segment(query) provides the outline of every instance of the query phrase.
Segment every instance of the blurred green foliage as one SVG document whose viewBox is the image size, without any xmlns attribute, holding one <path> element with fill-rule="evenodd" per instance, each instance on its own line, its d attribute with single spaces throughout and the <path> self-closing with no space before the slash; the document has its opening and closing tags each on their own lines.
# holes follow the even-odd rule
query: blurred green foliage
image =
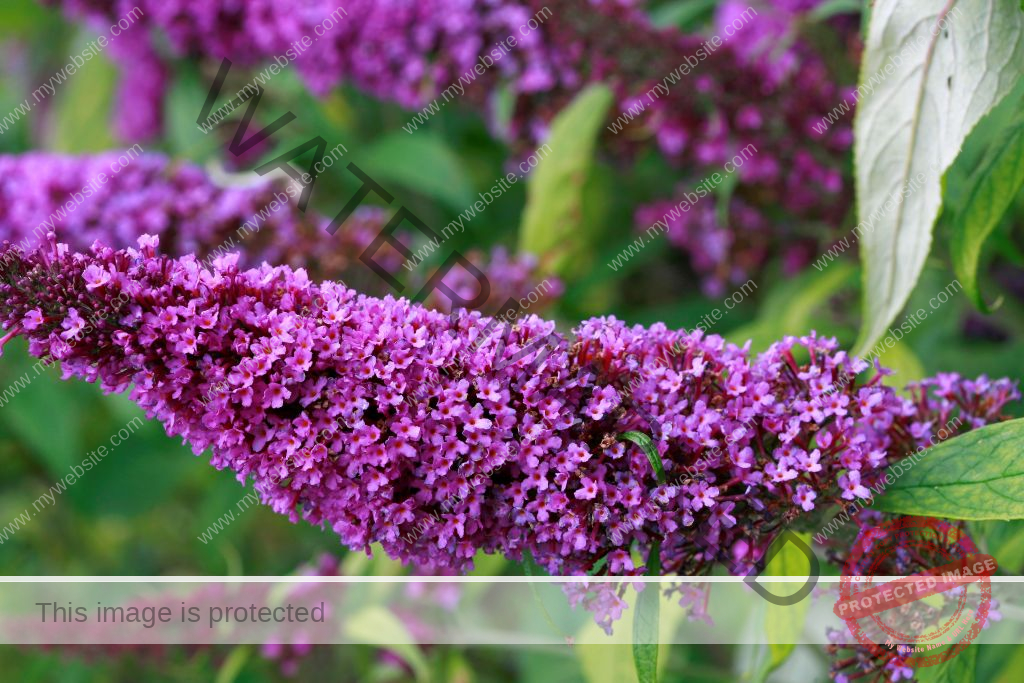
<svg viewBox="0 0 1024 683">
<path fill-rule="evenodd" d="M 386 560 L 344 553 L 334 534 L 253 506 L 205 544 L 198 537 L 247 493 L 242 484 L 167 436 L 155 421 L 146 425 L 0 546 L 0 571 L 7 575 L 284 575 L 323 552 L 345 555 L 345 568 L 352 573 L 390 573 L 400 570 Z M 609 312 L 630 322 L 692 328 L 723 303 L 701 294 L 681 255 L 661 238 L 615 272 L 602 265 L 633 241 L 633 211 L 638 204 L 671 194 L 675 173 L 657 153 L 645 153 L 626 170 L 593 150 L 585 136 L 567 142 L 579 151 L 568 168 L 545 169 L 550 185 L 530 187 L 531 210 L 525 182 L 513 186 L 425 266 L 437 265 L 452 251 L 539 243 L 545 250 L 566 242 L 589 260 L 586 268 L 562 267 L 567 292 L 552 313 L 564 330 L 586 315 Z M 412 137 L 401 131 L 410 113 L 346 88 L 317 101 L 288 69 L 268 89 L 259 113 L 269 121 L 289 109 L 299 116 L 247 170 L 317 135 L 349 149 L 345 157 L 388 183 L 397 200 L 438 231 L 523 158 L 497 141 L 479 116 L 457 106 L 445 110 Z M 27 509 L 75 464 L 142 412 L 124 396 L 104 396 L 96 386 L 60 381 L 58 367 L 36 374 L 23 344 L 13 343 L 0 361 L 0 391 L 28 373 L 32 382 L 0 408 L 0 525 Z M 394 660 L 372 647 L 318 647 L 302 661 L 299 680 L 479 682 L 520 681 L 618 683 L 636 680 L 629 646 L 570 648 L 427 648 Z M 1024 265 L 1007 235 L 1024 214 L 1021 198 L 981 253 L 981 290 L 1006 292 L 998 317 L 981 316 L 961 293 L 909 335 L 881 361 L 897 367 L 894 385 L 942 371 L 1020 378 L 1024 373 L 1024 285 L 1019 274 L 988 266 L 1008 261 Z M 0 647 L 2 681 L 196 681 L 243 683 L 282 680 L 277 664 L 248 647 L 123 653 L 48 651 Z M 781 336 L 816 330 L 853 343 L 858 325 L 858 267 L 850 260 L 794 277 L 772 270 L 761 277 L 756 289 L 710 330 L 757 350 Z M 118 146 L 111 128 L 116 70 L 103 54 L 0 137 L 0 154 L 42 149 L 78 154 Z M 88 28 L 70 25 L 32 0 L 0 1 L 0 116 L 20 104 L 93 35 Z M 194 125 L 216 66 L 177 63 L 167 104 L 167 137 L 145 149 L 220 168 L 232 125 L 205 136 Z M 715 683 L 740 680 L 763 655 L 746 646 L 661 646 L 658 658 L 659 680 Z M 1024 529 L 1021 522 L 978 522 L 970 530 L 1006 571 L 1024 571 Z M 820 647 L 796 646 L 770 660 L 768 681 L 826 681 L 828 666 Z M 978 649 L 978 681 L 1018 681 L 1024 668 L 1023 648 L 989 647 Z M 333 216 L 359 186 L 341 163 L 318 178 L 311 208 Z M 658 24 L 690 27 L 707 21 L 715 9 L 715 0 L 677 0 L 651 3 Z M 953 277 L 948 257 L 939 249 L 911 297 L 910 310 L 921 307 Z M 984 131 L 976 131 L 964 147 L 971 153 L 950 172 L 950 181 L 966 178 L 985 151 Z M 563 135 L 587 131 L 587 115 L 608 104 L 597 100 L 575 115 Z M 521 571 L 498 558 L 483 558 L 477 571 L 492 574 Z M 859 0 L 836 0 L 828 11 L 849 13 L 861 6 Z M 246 76 L 236 67 L 223 92 L 233 92 Z M 662 610 L 661 631 L 672 628 L 673 610 Z"/>
</svg>

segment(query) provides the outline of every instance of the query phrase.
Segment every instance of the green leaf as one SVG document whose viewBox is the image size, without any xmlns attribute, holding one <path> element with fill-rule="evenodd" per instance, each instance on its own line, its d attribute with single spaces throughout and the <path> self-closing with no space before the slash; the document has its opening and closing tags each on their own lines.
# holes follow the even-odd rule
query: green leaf
<svg viewBox="0 0 1024 683">
<path fill-rule="evenodd" d="M 650 437 L 641 432 L 631 431 L 620 435 L 618 440 L 627 440 L 636 444 L 644 451 L 656 475 L 657 481 L 662 484 L 667 481 L 661 458 Z"/>
<path fill-rule="evenodd" d="M 841 14 L 860 14 L 863 8 L 862 0 L 828 0 L 816 7 L 808 15 L 809 20 L 815 22 L 822 22 Z"/>
<path fill-rule="evenodd" d="M 228 656 L 218 670 L 215 683 L 234 683 L 252 654 L 252 647 L 248 645 L 239 645 L 232 649 Z"/>
<path fill-rule="evenodd" d="M 767 679 L 768 675 L 782 665 L 792 654 L 803 630 L 810 600 L 802 600 L 793 605 L 783 606 L 769 602 L 766 606 L 765 625 L 766 632 L 772 640 L 787 640 L 791 642 L 773 642 L 768 644 L 769 657 L 755 680 L 761 683 Z M 761 576 L 785 576 L 808 577 L 811 570 L 808 559 L 796 545 L 780 538 L 775 542 L 784 542 L 783 546 L 766 566 Z M 783 593 L 789 588 L 799 589 L 800 584 L 778 584 L 778 592 Z M 808 533 L 798 533 L 799 538 L 810 546 L 812 536 Z M 772 583 L 761 579 L 761 583 L 766 586 Z"/>
<path fill-rule="evenodd" d="M 951 250 L 954 269 L 966 292 L 981 311 L 988 312 L 989 308 L 982 298 L 977 281 L 977 269 L 982 246 L 1012 203 L 1017 193 L 1024 184 L 1024 117 L 1020 117 L 1004 134 L 972 176 L 965 203 L 957 212 L 952 223 L 952 239 Z"/>
<path fill-rule="evenodd" d="M 575 646 L 585 680 L 589 683 L 637 683 L 637 673 L 628 656 L 627 645 L 610 645 L 587 642 L 583 639 L 593 639 L 602 637 L 603 633 L 591 619 L 581 630 L 579 636 L 580 644 Z"/>
<path fill-rule="evenodd" d="M 872 226 L 859 234 L 863 266 L 863 325 L 855 353 L 859 356 L 877 340 L 902 309 L 921 272 L 931 244 L 933 227 L 942 206 L 942 179 L 974 125 L 1013 88 L 1024 68 L 1024 16 L 1018 11 L 1014 0 L 964 0 L 948 4 L 918 0 L 878 0 L 873 9 L 861 72 L 862 95 L 858 103 L 855 124 L 856 191 L 859 220 Z"/>
<path fill-rule="evenodd" d="M 861 19 L 860 35 L 862 42 L 866 42 L 871 19 L 874 0 L 863 0 L 862 16 Z"/>
<path fill-rule="evenodd" d="M 972 644 L 952 658 L 940 664 L 932 666 L 918 668 L 915 672 L 915 678 L 920 683 L 972 683 L 976 680 L 977 658 L 979 645 Z"/>
<path fill-rule="evenodd" d="M 424 133 L 419 133 L 411 136 L 403 132 L 395 132 L 380 139 L 359 155 L 359 166 L 375 179 L 396 182 L 445 204 L 460 213 L 479 199 L 476 194 L 460 159 L 442 138 Z"/>
<path fill-rule="evenodd" d="M 651 9 L 649 13 L 650 19 L 653 25 L 660 28 L 667 27 L 674 27 L 684 29 L 694 29 L 700 22 L 708 20 L 712 16 L 718 0 L 678 0 Z"/>
<path fill-rule="evenodd" d="M 658 655 L 659 645 L 660 599 L 661 585 L 657 583 L 647 583 L 638 597 L 633 620 L 633 655 L 635 671 L 639 683 L 658 683 Z M 660 576 L 660 544 L 656 541 L 651 545 L 647 561 L 646 576 Z"/>
<path fill-rule="evenodd" d="M 5 0 L 0 6 L 0 37 L 14 36 L 23 39 L 31 32 L 38 30 L 46 25 L 48 11 L 37 3 L 30 0 Z"/>
<path fill-rule="evenodd" d="M 117 147 L 110 126 L 111 111 L 118 77 L 117 70 L 102 53 L 88 61 L 62 84 L 58 85 L 56 92 L 52 97 L 53 111 L 50 145 L 55 151 L 77 154 L 105 151 Z M 72 53 L 80 53 L 86 42 L 86 35 L 83 31 L 70 49 Z"/>
<path fill-rule="evenodd" d="M 979 541 L 983 546 L 986 553 L 992 555 L 996 560 L 999 567 L 1009 574 L 1018 575 L 1024 567 L 1024 520 L 998 521 L 991 520 L 970 523 L 969 528 L 971 537 Z"/>
<path fill-rule="evenodd" d="M 59 364 L 47 365 L 28 355 L 20 341 L 6 348 L 0 370 L 0 430 L 15 437 L 31 449 L 45 465 L 52 476 L 62 478 L 68 474 L 70 466 L 79 462 L 85 455 L 83 449 L 86 442 L 82 432 L 82 425 L 85 421 L 83 395 L 89 396 L 88 390 L 61 382 L 59 378 L 61 371 Z M 59 416 L 59 419 L 40 419 L 44 416 Z"/>
<path fill-rule="evenodd" d="M 1018 646 L 1014 647 L 988 648 L 987 653 L 991 655 L 994 651 L 1003 652 L 1009 651 L 1009 655 L 1003 664 L 999 673 L 992 679 L 993 683 L 1019 683 L 1022 671 L 1024 671 L 1024 648 Z"/>
<path fill-rule="evenodd" d="M 885 511 L 904 514 L 970 520 L 993 520 L 1024 519 L 1024 459 L 1020 455 L 1024 440 L 1024 418 L 987 426 L 948 440 L 890 466 L 889 473 L 895 478 L 883 495 L 876 497 L 874 508 Z M 898 468 L 902 468 L 902 474 L 897 474 Z"/>
<path fill-rule="evenodd" d="M 574 650 L 587 683 L 638 683 L 636 666 L 631 660 L 631 647 L 628 643 L 630 635 L 616 625 L 611 636 L 605 635 L 592 618 L 588 618 L 576 633 Z M 672 643 L 672 637 L 681 622 L 686 621 L 686 611 L 678 607 L 675 601 L 660 596 L 659 615 L 658 640 L 665 640 L 659 647 L 658 664 L 659 676 L 668 681 L 667 665 L 671 652 L 686 654 L 687 646 Z"/>
<path fill-rule="evenodd" d="M 199 163 L 219 151 L 223 144 L 220 135 L 222 131 L 215 129 L 209 133 L 203 133 L 195 123 L 197 104 L 205 101 L 209 88 L 209 83 L 203 83 L 197 66 L 190 64 L 183 64 L 175 70 L 173 82 L 168 92 L 165 102 L 166 136 L 169 147 L 176 157 Z M 226 123 L 228 129 L 233 129 L 232 123 Z"/>
<path fill-rule="evenodd" d="M 344 628 L 346 637 L 358 642 L 363 642 L 384 647 L 394 652 L 406 662 L 412 670 L 416 681 L 423 683 L 429 680 L 429 666 L 423 653 L 400 619 L 392 613 L 379 606 L 371 606 L 362 610 L 346 622 Z"/>
<path fill-rule="evenodd" d="M 595 145 L 613 98 L 611 90 L 603 84 L 595 84 L 586 88 L 562 111 L 555 117 L 547 143 L 549 149 L 530 176 L 527 189 L 527 201 L 520 229 L 520 250 L 534 254 L 553 255 L 551 262 L 554 271 L 563 274 L 568 270 L 578 270 L 587 245 L 585 233 L 584 188 L 592 167 Z"/>
</svg>

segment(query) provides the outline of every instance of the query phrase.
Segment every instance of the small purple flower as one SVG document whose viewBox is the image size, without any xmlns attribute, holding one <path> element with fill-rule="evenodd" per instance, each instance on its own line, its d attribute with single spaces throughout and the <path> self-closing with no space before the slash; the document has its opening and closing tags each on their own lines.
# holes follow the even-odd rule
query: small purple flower
<svg viewBox="0 0 1024 683">
<path fill-rule="evenodd" d="M 817 497 L 817 494 L 807 484 L 802 484 L 797 487 L 797 491 L 793 498 L 793 502 L 801 507 L 804 511 L 808 512 L 814 509 L 814 501 Z"/>
<path fill-rule="evenodd" d="M 861 473 L 856 470 L 850 470 L 839 478 L 839 485 L 842 490 L 842 498 L 849 500 L 856 498 L 862 498 L 866 499 L 871 497 L 870 490 L 861 484 Z"/>
<path fill-rule="evenodd" d="M 43 324 L 43 317 L 41 313 L 37 308 L 32 310 L 28 311 L 22 321 L 22 326 L 25 330 L 30 331 L 34 330 Z"/>
</svg>

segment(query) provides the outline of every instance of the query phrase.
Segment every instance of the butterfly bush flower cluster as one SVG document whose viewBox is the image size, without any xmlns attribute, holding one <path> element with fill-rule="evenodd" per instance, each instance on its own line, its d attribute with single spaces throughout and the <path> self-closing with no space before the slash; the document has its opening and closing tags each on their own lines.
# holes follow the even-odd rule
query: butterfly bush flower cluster
<svg viewBox="0 0 1024 683">
<path fill-rule="evenodd" d="M 932 418 L 879 382 L 838 381 L 866 367 L 817 335 L 783 339 L 757 358 L 714 335 L 626 325 L 610 317 L 583 321 L 572 338 L 556 333 L 552 323 L 531 315 L 479 344 L 489 319 L 476 312 L 456 319 L 401 299 L 367 297 L 333 281 L 314 285 L 304 271 L 266 265 L 242 271 L 234 254 L 217 258 L 208 270 L 191 254 L 175 259 L 157 254 L 158 238 L 143 236 L 138 249 L 116 250 L 97 245 L 86 255 L 52 241 L 31 255 L 16 254 L 0 278 L 0 322 L 9 334 L 27 337 L 31 354 L 61 360 L 65 376 L 99 382 L 107 392 L 124 392 L 200 454 L 209 449 L 213 466 L 253 479 L 264 503 L 293 519 L 331 527 L 354 550 L 379 542 L 390 556 L 429 567 L 466 570 L 480 549 L 518 559 L 527 551 L 551 574 L 581 574 L 603 561 L 603 573 L 639 574 L 628 552 L 658 543 L 665 572 L 700 573 L 728 553 L 742 561 L 759 557 L 777 528 L 815 506 L 807 491 L 828 500 L 857 472 L 863 485 L 875 482 L 890 458 L 903 456 L 914 443 L 913 425 Z M 617 437 L 652 418 L 660 423 L 658 447 L 669 481 L 659 484 L 642 449 Z M 127 297 L 119 313 L 83 327 L 79 321 Z M 543 354 L 505 361 L 543 338 L 553 345 Z"/>
<path fill-rule="evenodd" d="M 1003 411 L 1007 404 L 1020 399 L 1019 387 L 1008 379 L 991 380 L 984 375 L 970 381 L 955 373 L 941 373 L 935 378 L 912 383 L 908 387 L 914 409 L 913 420 L 893 425 L 909 438 L 902 439 L 909 451 L 889 458 L 891 464 L 962 432 L 1008 419 Z M 862 469 L 849 469 L 839 480 L 839 486 L 825 491 L 822 497 L 810 485 L 798 485 L 792 513 L 799 515 L 796 506 L 807 513 L 817 508 L 826 510 L 847 506 L 854 522 L 833 538 L 816 537 L 816 542 L 824 546 L 826 557 L 837 566 L 845 566 L 848 574 L 910 575 L 942 564 L 941 557 L 928 566 L 920 564 L 919 557 L 908 553 L 898 553 L 888 558 L 886 566 L 870 568 L 872 557 L 868 552 L 861 564 L 852 564 L 848 556 L 856 535 L 870 533 L 886 519 L 897 517 L 862 508 L 864 499 L 876 494 L 864 484 L 880 489 L 885 470 L 867 473 Z M 835 632 L 829 634 L 832 644 L 828 651 L 836 656 L 832 674 L 838 683 L 856 679 L 843 671 L 851 667 L 870 673 L 896 673 L 911 678 L 913 670 L 895 650 L 878 657 L 872 650 L 851 640 L 848 633 Z M 614 624 L 628 607 L 624 596 L 629 587 L 628 583 L 572 583 L 562 587 L 573 606 L 581 605 L 594 615 L 595 620 L 610 636 Z M 670 584 L 664 587 L 666 594 L 677 594 L 680 607 L 686 611 L 688 620 L 711 622 L 708 612 L 710 594 L 706 587 L 689 584 Z M 747 556 L 747 543 L 738 543 L 727 564 L 747 569 L 742 558 Z M 617 559 L 626 570 L 634 567 L 626 553 L 618 553 Z M 993 608 L 988 621 L 998 621 L 1002 616 Z M 826 392 L 818 402 L 821 406 L 829 400 L 832 392 Z M 834 386 L 847 382 L 848 378 L 838 377 Z M 845 650 L 853 651 L 851 656 L 837 654 Z M 761 557 L 767 548 L 763 544 L 758 552 Z M 613 565 L 612 573 L 620 573 Z"/>
<path fill-rule="evenodd" d="M 842 176 L 852 136 L 850 115 L 819 132 L 815 127 L 849 92 L 799 36 L 800 23 L 819 2 L 800 0 L 724 3 L 704 34 L 686 34 L 674 28 L 656 29 L 635 0 L 596 0 L 585 4 L 563 0 L 433 0 L 412 4 L 395 0 L 359 0 L 344 3 L 345 12 L 326 33 L 321 25 L 339 6 L 332 0 L 315 0 L 300 7 L 263 0 L 116 0 L 64 0 L 60 3 L 74 16 L 103 16 L 105 21 L 138 5 L 146 13 L 135 31 L 165 35 L 176 54 L 255 65 L 290 60 L 313 92 L 322 95 L 344 82 L 405 107 L 431 112 L 454 97 L 486 110 L 495 130 L 525 151 L 546 138 L 552 120 L 588 83 L 608 83 L 616 96 L 606 142 L 619 153 L 653 145 L 687 173 L 675 199 L 654 202 L 636 215 L 641 230 L 666 215 L 671 243 L 687 253 L 707 292 L 716 294 L 730 282 L 742 282 L 777 249 L 792 268 L 805 265 L 821 239 L 821 225 L 838 226 L 848 211 L 851 194 Z M 710 198 L 696 211 L 669 213 L 672 206 L 750 145 L 758 152 L 736 172 L 737 184 L 728 212 L 716 211 Z M 155 74 L 122 111 L 134 121 L 154 117 L 163 108 L 137 95 L 161 96 L 160 80 Z M 150 69 L 152 47 L 146 44 L 137 59 L 125 59 L 129 74 Z M 856 45 L 856 26 L 833 20 L 829 26 L 841 41 Z M 293 61 L 285 53 L 306 35 L 318 39 Z M 786 225 L 786 248 L 779 247 L 779 225 Z M 494 63 L 482 73 L 473 70 L 483 59 Z M 511 115 L 496 104 L 511 96 Z M 515 46 L 508 50 L 508 36 L 515 36 Z"/>
<path fill-rule="evenodd" d="M 160 154 L 112 152 L 83 157 L 35 152 L 22 155 L 0 155 L 0 240 L 10 240 L 25 254 L 36 249 L 51 229 L 75 251 L 85 251 L 96 241 L 113 248 L 132 247 L 143 233 L 160 236 L 162 249 L 172 255 L 196 254 L 205 264 L 226 253 L 238 252 L 241 266 L 256 265 L 264 261 L 306 268 L 314 279 L 343 279 L 363 291 L 385 294 L 388 286 L 359 261 L 359 257 L 384 228 L 392 214 L 379 207 L 360 207 L 333 236 L 325 230 L 331 220 L 314 212 L 302 213 L 281 184 L 257 178 L 249 185 L 220 187 L 200 166 L 172 161 Z M 470 253 L 467 258 L 485 272 L 491 285 L 491 297 L 482 308 L 494 310 L 510 297 L 526 298 L 545 281 L 549 282 L 537 303 L 537 311 L 560 296 L 562 285 L 555 277 L 542 279 L 537 257 L 496 248 L 491 254 Z M 410 275 L 400 268 L 405 256 L 388 244 L 373 257 L 391 275 L 403 274 L 420 288 L 434 272 L 425 264 Z M 443 281 L 473 299 L 479 284 L 465 269 L 455 267 Z M 450 307 L 450 301 L 440 292 L 434 292 L 425 302 L 432 307 Z M 395 238 L 411 244 L 411 235 L 399 231 Z"/>
<path fill-rule="evenodd" d="M 822 226 L 839 227 L 852 203 L 852 188 L 847 181 L 846 160 L 852 141 L 852 111 L 824 126 L 821 121 L 841 102 L 854 103 L 852 83 L 859 59 L 858 23 L 847 17 L 835 17 L 823 27 L 843 46 L 839 58 L 847 64 L 848 85 L 829 70 L 821 56 L 799 35 L 811 11 L 823 4 L 820 0 L 728 0 L 719 5 L 715 18 L 715 31 L 724 38 L 731 26 L 743 25 L 726 43 L 741 65 L 757 74 L 756 81 L 745 86 L 723 78 L 721 87 L 739 95 L 721 117 L 712 117 L 700 134 L 697 152 L 687 160 L 687 174 L 672 198 L 644 204 L 634 214 L 638 231 L 659 227 L 672 245 L 684 251 L 706 294 L 716 296 L 758 272 L 771 255 L 779 257 L 786 273 L 797 272 L 819 254 L 823 241 Z M 736 166 L 737 185 L 727 198 L 709 195 L 699 199 L 695 189 L 716 173 L 723 174 L 727 163 Z M 747 154 L 737 153 L 752 144 Z M 752 91 L 761 97 L 752 102 Z M 758 13 L 752 18 L 748 7 Z"/>
<path fill-rule="evenodd" d="M 983 375 L 970 381 L 956 373 L 940 373 L 937 377 L 910 384 L 908 388 L 916 411 L 916 419 L 905 426 L 917 450 L 966 430 L 979 428 L 1008 418 L 1002 413 L 1007 404 L 1020 399 L 1020 392 L 1015 383 L 1006 378 L 993 380 Z M 866 551 L 858 563 L 850 557 L 850 549 L 860 543 L 865 535 L 875 533 L 883 521 L 897 517 L 872 510 L 862 509 L 854 515 L 849 532 L 829 539 L 824 543 L 826 556 L 850 575 L 878 575 L 903 576 L 928 571 L 963 552 L 953 547 L 952 538 L 945 540 L 951 545 L 935 557 L 923 558 L 919 554 L 902 549 L 883 558 L 883 563 L 878 566 L 876 554 Z M 828 653 L 833 656 L 832 676 L 837 683 L 847 683 L 854 680 L 883 681 L 916 680 L 911 657 L 897 648 L 880 651 L 862 645 L 844 631 L 830 631 Z M 899 630 L 906 632 L 921 631 L 921 625 L 942 621 L 940 608 L 915 602 L 913 613 L 901 615 L 907 622 L 917 621 L 918 625 Z M 993 601 L 985 627 L 1001 619 L 997 601 Z M 938 536 L 931 536 L 921 547 L 931 548 Z M 879 631 L 872 639 L 880 643 L 887 637 Z M 961 522 L 957 527 L 959 535 L 966 533 Z M 835 500 L 841 506 L 849 501 Z"/>
</svg>

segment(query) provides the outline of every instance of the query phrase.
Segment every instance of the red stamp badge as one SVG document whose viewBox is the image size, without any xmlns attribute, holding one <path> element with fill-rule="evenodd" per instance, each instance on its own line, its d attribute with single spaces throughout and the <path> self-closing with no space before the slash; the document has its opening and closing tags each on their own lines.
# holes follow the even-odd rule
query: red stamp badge
<svg viewBox="0 0 1024 683">
<path fill-rule="evenodd" d="M 957 527 L 932 518 L 902 517 L 864 531 L 855 543 L 842 575 L 839 598 L 833 610 L 847 625 L 856 640 L 871 649 L 873 655 L 880 656 L 895 649 L 914 668 L 935 665 L 949 660 L 973 642 L 987 620 L 992 597 L 990 577 L 997 569 L 995 558 L 980 553 L 974 543 Z M 893 566 L 914 566 L 922 569 L 888 582 L 877 582 L 878 578 L 893 576 Z"/>
</svg>

